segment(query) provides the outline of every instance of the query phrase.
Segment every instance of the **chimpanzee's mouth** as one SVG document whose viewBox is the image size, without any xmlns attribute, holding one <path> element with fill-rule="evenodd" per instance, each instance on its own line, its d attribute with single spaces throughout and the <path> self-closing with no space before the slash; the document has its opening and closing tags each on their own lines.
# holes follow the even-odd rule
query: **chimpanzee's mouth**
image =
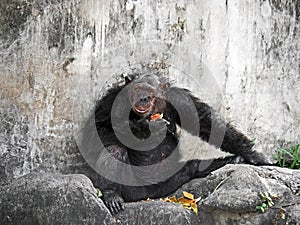
<svg viewBox="0 0 300 225">
<path fill-rule="evenodd" d="M 133 104 L 132 108 L 135 112 L 141 116 L 145 116 L 149 114 L 149 113 L 153 108 L 155 102 L 155 98 L 149 97 L 151 96 L 145 96 L 147 97 L 140 98 Z"/>
<path fill-rule="evenodd" d="M 146 106 L 144 105 L 135 105 L 134 108 L 135 111 L 140 114 L 144 114 L 150 111 L 152 107 L 152 104 L 147 104 Z"/>
<path fill-rule="evenodd" d="M 144 115 L 149 113 L 152 110 L 154 102 L 153 99 L 151 99 L 147 101 L 139 101 L 134 104 L 133 108 L 136 113 L 144 116 Z"/>
</svg>

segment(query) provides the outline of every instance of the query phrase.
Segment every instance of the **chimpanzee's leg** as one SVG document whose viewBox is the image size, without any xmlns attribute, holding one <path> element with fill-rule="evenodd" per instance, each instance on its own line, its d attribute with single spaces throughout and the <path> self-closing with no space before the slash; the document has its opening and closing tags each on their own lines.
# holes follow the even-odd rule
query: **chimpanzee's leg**
<svg viewBox="0 0 300 225">
<path fill-rule="evenodd" d="M 186 163 L 178 172 L 165 181 L 160 183 L 151 185 L 138 187 L 136 186 L 124 186 L 121 188 L 122 196 L 127 202 L 150 198 L 154 199 L 166 196 L 172 193 L 184 184 L 194 178 L 204 177 L 213 171 L 227 164 L 231 163 L 236 164 L 234 163 L 239 163 L 242 161 L 241 157 L 232 156 L 228 156 L 228 157 L 209 160 L 191 160 Z"/>
</svg>

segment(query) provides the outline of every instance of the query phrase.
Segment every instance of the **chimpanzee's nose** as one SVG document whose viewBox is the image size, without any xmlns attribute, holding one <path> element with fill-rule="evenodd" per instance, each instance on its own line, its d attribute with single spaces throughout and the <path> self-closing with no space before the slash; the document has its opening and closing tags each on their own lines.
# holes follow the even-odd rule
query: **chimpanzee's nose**
<svg viewBox="0 0 300 225">
<path fill-rule="evenodd" d="M 149 102 L 151 98 L 150 96 L 144 96 L 142 97 L 141 97 L 139 101 L 143 103 Z"/>
</svg>

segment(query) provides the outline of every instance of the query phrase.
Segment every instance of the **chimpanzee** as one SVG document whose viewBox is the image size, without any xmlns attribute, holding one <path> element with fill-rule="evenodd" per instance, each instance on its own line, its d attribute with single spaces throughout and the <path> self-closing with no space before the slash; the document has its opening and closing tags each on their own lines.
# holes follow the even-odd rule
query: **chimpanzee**
<svg viewBox="0 0 300 225">
<path fill-rule="evenodd" d="M 94 113 L 84 129 L 83 142 L 82 146 L 86 148 L 85 158 L 91 159 L 89 162 L 95 170 L 106 178 L 100 184 L 104 202 L 112 213 L 117 213 L 124 208 L 124 202 L 130 202 L 150 198 L 159 198 L 172 193 L 182 185 L 194 178 L 203 177 L 226 164 L 244 162 L 257 165 L 269 164 L 264 155 L 253 150 L 253 142 L 231 125 L 219 117 L 211 107 L 191 94 L 189 90 L 173 86 L 167 79 L 159 75 L 150 74 L 136 74 L 125 77 L 125 84 L 111 88 L 99 102 Z M 180 136 L 177 131 L 177 125 L 224 151 L 234 154 L 234 156 L 209 160 L 199 160 L 195 159 L 185 162 L 181 162 L 178 146 Z"/>
</svg>

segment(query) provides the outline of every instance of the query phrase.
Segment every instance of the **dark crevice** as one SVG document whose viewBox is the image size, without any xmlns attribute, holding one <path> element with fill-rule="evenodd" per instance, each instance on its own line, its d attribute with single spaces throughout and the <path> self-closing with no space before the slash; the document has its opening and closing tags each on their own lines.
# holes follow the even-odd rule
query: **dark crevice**
<svg viewBox="0 0 300 225">
<path fill-rule="evenodd" d="M 227 13 L 228 11 L 228 0 L 225 0 L 226 10 Z"/>
</svg>

